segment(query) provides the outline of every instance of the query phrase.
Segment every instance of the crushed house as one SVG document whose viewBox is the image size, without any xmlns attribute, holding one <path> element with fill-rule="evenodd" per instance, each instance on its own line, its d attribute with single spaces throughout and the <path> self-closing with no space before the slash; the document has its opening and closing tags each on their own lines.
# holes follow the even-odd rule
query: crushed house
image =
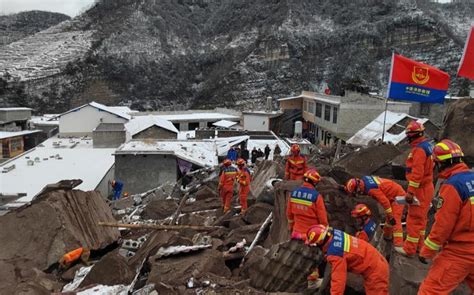
<svg viewBox="0 0 474 295">
<path fill-rule="evenodd" d="M 293 112 L 297 109 L 300 113 L 302 118 L 305 122 L 303 132 L 310 138 L 314 138 L 315 143 L 320 143 L 326 145 L 332 145 L 339 139 L 345 141 L 378 116 L 385 108 L 385 102 L 383 99 L 350 91 L 346 91 L 345 96 L 339 96 L 327 95 L 313 92 L 303 91 L 301 95 L 279 99 L 280 107 L 284 112 Z M 411 105 L 407 103 L 390 101 L 388 103 L 388 110 L 405 113 L 408 113 Z"/>
<path fill-rule="evenodd" d="M 0 108 L 0 131 L 19 131 L 28 129 L 28 125 L 27 123 L 31 116 L 32 109 L 24 107 L 12 107 L 8 108 Z"/>
</svg>

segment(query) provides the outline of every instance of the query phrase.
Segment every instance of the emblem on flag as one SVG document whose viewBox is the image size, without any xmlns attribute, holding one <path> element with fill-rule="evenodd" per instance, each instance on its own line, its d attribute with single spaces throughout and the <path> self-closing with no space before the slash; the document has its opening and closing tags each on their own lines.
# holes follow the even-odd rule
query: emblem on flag
<svg viewBox="0 0 474 295">
<path fill-rule="evenodd" d="M 429 79 L 429 70 L 430 69 L 417 66 L 414 66 L 413 72 L 412 74 L 412 78 L 415 83 L 420 84 L 422 85 L 427 83 Z"/>
</svg>

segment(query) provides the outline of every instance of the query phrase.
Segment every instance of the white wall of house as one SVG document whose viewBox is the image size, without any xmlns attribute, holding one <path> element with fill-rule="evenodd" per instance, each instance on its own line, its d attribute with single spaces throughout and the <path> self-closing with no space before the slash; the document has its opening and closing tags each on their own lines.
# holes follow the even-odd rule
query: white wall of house
<svg viewBox="0 0 474 295">
<path fill-rule="evenodd" d="M 244 130 L 255 131 L 269 131 L 270 129 L 270 121 L 268 116 L 257 115 L 249 114 L 243 114 L 244 128 Z"/>
<path fill-rule="evenodd" d="M 84 135 L 92 136 L 92 131 L 101 123 L 125 123 L 128 121 L 126 119 L 110 113 L 98 109 L 88 105 L 76 111 L 71 112 L 63 115 L 59 118 L 59 130 L 60 136 L 86 136 Z"/>
</svg>

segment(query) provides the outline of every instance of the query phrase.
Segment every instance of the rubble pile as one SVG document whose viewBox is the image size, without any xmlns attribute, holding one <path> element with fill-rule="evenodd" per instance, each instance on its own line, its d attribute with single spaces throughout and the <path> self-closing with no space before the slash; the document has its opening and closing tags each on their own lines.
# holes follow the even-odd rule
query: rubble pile
<svg viewBox="0 0 474 295">
<path fill-rule="evenodd" d="M 5 242 L 0 245 L 0 284 L 13 293 L 19 290 L 29 290 L 40 294 L 59 291 L 100 290 L 110 288 L 134 294 L 151 294 L 156 291 L 161 294 L 263 294 L 267 292 L 303 292 L 306 287 L 306 276 L 323 261 L 323 255 L 317 247 L 308 247 L 300 241 L 290 240 L 286 214 L 288 194 L 301 185 L 301 181 L 281 181 L 284 166 L 282 162 L 262 161 L 254 168 L 249 207 L 242 215 L 236 199 L 230 211 L 224 214 L 217 190 L 218 170 L 208 168 L 193 172 L 186 183 L 164 184 L 155 189 L 107 204 L 98 193 L 74 190 L 75 181 L 66 181 L 46 188 L 30 205 L 18 209 L 0 218 L 3 229 L 0 234 Z M 321 160 L 322 181 L 316 187 L 323 197 L 331 226 L 353 234 L 357 231 L 350 212 L 358 202 L 366 203 L 374 214 L 375 221 L 380 224 L 384 219 L 383 209 L 371 198 L 365 196 L 353 197 L 348 196 L 342 186 L 349 177 L 372 174 L 402 153 L 397 147 L 390 145 L 377 145 L 364 149 L 345 148 L 343 157 L 334 162 L 334 152 L 321 149 L 315 157 Z M 406 294 L 413 294 L 419 283 L 414 275 L 408 275 L 401 271 L 407 262 L 396 256 L 392 261 L 395 269 L 392 280 L 393 288 L 406 290 Z M 56 263 L 65 253 L 80 246 L 91 248 L 91 266 L 79 263 L 66 270 L 61 270 Z M 382 232 L 379 228 L 372 242 L 386 257 L 391 257 L 391 245 L 382 238 Z M 360 276 L 350 275 L 347 282 L 348 288 L 357 294 L 363 289 Z"/>
</svg>

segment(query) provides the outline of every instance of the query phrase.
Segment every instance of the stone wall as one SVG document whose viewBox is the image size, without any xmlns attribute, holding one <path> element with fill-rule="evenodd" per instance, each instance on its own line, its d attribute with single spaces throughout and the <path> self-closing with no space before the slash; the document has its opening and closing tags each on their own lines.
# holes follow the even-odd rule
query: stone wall
<svg viewBox="0 0 474 295">
<path fill-rule="evenodd" d="M 133 139 L 175 139 L 177 138 L 177 134 L 171 131 L 161 128 L 157 126 L 151 126 L 151 127 L 138 133 L 133 136 Z"/>
</svg>

